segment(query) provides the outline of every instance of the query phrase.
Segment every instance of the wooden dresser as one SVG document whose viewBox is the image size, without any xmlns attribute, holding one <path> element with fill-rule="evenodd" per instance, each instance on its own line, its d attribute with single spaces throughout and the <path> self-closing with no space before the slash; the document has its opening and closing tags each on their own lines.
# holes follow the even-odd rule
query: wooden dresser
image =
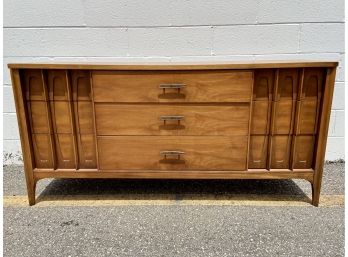
<svg viewBox="0 0 348 257">
<path fill-rule="evenodd" d="M 45 178 L 67 178 L 212 179 L 307 179 L 312 185 L 312 204 L 318 206 L 330 113 L 337 62 L 272 62 L 254 63 L 187 64 L 98 64 L 10 64 L 13 87 L 22 146 L 28 194 L 30 206 L 35 203 L 35 187 L 38 180 Z"/>
</svg>

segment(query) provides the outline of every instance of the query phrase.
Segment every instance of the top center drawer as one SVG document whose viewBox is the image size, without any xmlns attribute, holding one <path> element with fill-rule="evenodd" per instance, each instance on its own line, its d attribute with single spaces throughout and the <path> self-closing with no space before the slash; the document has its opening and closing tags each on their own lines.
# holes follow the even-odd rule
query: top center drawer
<svg viewBox="0 0 348 257">
<path fill-rule="evenodd" d="M 249 102 L 251 98 L 253 76 L 252 71 L 242 70 L 207 70 L 203 71 L 93 71 L 92 75 L 94 102 Z"/>
</svg>

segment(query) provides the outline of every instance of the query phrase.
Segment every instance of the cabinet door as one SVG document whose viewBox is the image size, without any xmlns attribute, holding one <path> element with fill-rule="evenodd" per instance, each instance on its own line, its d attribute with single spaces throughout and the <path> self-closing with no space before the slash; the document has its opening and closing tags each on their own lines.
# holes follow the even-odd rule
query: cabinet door
<svg viewBox="0 0 348 257">
<path fill-rule="evenodd" d="M 295 137 L 294 148 L 294 169 L 308 169 L 312 168 L 314 152 L 315 136 L 300 135 Z"/>
<path fill-rule="evenodd" d="M 266 169 L 267 154 L 268 144 L 268 136 L 258 135 L 256 136 L 254 135 L 250 137 L 249 156 L 249 161 L 248 168 L 251 169 Z"/>
<path fill-rule="evenodd" d="M 291 138 L 293 137 L 286 135 L 275 135 L 277 136 L 272 136 L 271 143 L 271 157 L 270 155 L 271 163 L 270 168 L 273 169 L 290 169 L 290 158 L 291 142 Z"/>
</svg>

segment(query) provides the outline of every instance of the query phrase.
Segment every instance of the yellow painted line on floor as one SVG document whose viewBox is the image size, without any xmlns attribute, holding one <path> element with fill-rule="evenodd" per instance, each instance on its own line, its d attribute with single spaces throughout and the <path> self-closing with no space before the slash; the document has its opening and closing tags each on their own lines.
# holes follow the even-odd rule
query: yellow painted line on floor
<svg viewBox="0 0 348 257">
<path fill-rule="evenodd" d="M 238 195 L 234 196 L 194 195 L 184 195 L 178 199 L 175 195 L 73 195 L 59 196 L 50 195 L 48 196 L 39 196 L 34 207 L 87 206 L 91 207 L 102 206 L 180 206 L 236 206 L 311 206 L 310 199 L 304 196 L 292 196 L 270 195 Z M 344 206 L 344 195 L 322 195 L 320 201 L 320 207 L 327 207 Z M 27 196 L 4 196 L 4 207 L 28 207 L 28 203 Z"/>
</svg>

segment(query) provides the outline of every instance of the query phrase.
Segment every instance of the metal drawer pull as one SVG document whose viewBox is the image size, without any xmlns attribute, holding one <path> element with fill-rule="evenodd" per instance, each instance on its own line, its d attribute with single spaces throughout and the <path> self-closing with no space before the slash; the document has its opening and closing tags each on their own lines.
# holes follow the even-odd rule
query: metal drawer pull
<svg viewBox="0 0 348 257">
<path fill-rule="evenodd" d="M 179 84 L 173 83 L 175 84 L 160 84 L 159 88 L 164 89 L 180 89 L 186 87 L 186 85 L 184 84 Z"/>
<path fill-rule="evenodd" d="M 162 115 L 164 116 L 160 116 L 159 119 L 162 123 L 163 121 L 162 125 L 159 126 L 159 129 L 168 130 L 174 130 L 183 129 L 186 127 L 181 123 L 183 123 L 182 120 L 184 120 L 184 116 L 180 115 Z"/>
<path fill-rule="evenodd" d="M 181 93 L 180 90 L 187 86 L 184 84 L 179 84 L 175 83 L 173 84 L 161 84 L 160 83 L 159 88 L 163 90 L 162 95 L 159 95 L 160 98 L 168 98 L 169 96 L 169 100 L 171 98 L 184 98 L 184 94 Z M 173 90 L 173 89 L 177 91 L 178 92 L 172 93 L 166 93 L 166 90 Z"/>
<path fill-rule="evenodd" d="M 177 159 L 180 160 L 180 157 L 186 153 L 182 151 L 160 151 L 160 155 L 164 157 L 164 159 L 166 159 L 168 155 L 169 157 L 173 156 L 177 156 Z"/>
<path fill-rule="evenodd" d="M 180 121 L 184 119 L 184 116 L 180 115 L 163 115 L 165 116 L 160 116 L 160 120 L 163 121 Z"/>
</svg>

